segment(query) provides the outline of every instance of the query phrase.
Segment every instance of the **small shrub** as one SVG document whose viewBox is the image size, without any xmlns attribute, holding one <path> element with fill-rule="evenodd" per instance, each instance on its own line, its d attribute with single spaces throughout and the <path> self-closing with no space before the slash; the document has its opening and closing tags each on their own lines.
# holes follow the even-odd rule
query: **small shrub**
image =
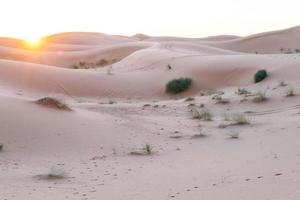
<svg viewBox="0 0 300 200">
<path fill-rule="evenodd" d="M 101 59 L 95 63 L 97 64 L 95 65 L 99 66 L 103 66 L 109 64 L 109 62 L 108 61 L 104 59 Z"/>
<path fill-rule="evenodd" d="M 195 119 L 200 119 L 200 111 L 197 106 L 196 107 L 194 103 L 192 106 L 191 104 L 191 110 L 190 110 L 192 114 L 192 118 Z"/>
<path fill-rule="evenodd" d="M 254 97 L 252 101 L 256 103 L 262 102 L 267 100 L 266 96 L 266 92 L 258 91 L 260 92 L 257 92 L 254 96 Z"/>
<path fill-rule="evenodd" d="M 203 96 L 219 95 L 223 95 L 224 93 L 225 92 L 214 89 L 210 89 L 204 92 L 201 92 L 200 95 Z"/>
<path fill-rule="evenodd" d="M 2 151 L 4 146 L 4 144 L 0 143 L 0 151 Z"/>
<path fill-rule="evenodd" d="M 228 104 L 231 102 L 227 99 L 222 99 L 224 98 L 220 95 L 216 95 L 211 99 L 214 99 L 216 102 L 216 104 Z"/>
<path fill-rule="evenodd" d="M 46 176 L 50 179 L 62 179 L 66 177 L 66 173 L 63 169 L 55 167 L 52 167 L 50 170 L 49 174 Z"/>
<path fill-rule="evenodd" d="M 38 180 L 51 180 L 62 179 L 67 178 L 67 176 L 66 172 L 62 169 L 55 166 L 53 166 L 52 168 L 51 166 L 49 173 L 45 174 L 37 175 L 33 177 L 40 179 Z"/>
<path fill-rule="evenodd" d="M 201 129 L 199 133 L 192 136 L 192 140 L 194 138 L 202 138 L 207 137 L 207 133 L 206 135 Z"/>
<path fill-rule="evenodd" d="M 212 115 L 209 111 L 205 110 L 201 110 L 203 111 L 200 111 L 200 118 L 201 120 L 208 121 L 212 120 Z"/>
<path fill-rule="evenodd" d="M 295 96 L 295 94 L 293 88 L 290 88 L 286 93 L 286 97 L 290 97 Z"/>
<path fill-rule="evenodd" d="M 170 93 L 175 94 L 182 92 L 186 90 L 190 87 L 192 83 L 192 79 L 190 78 L 177 78 L 179 79 L 174 79 L 168 82 L 166 86 L 166 92 Z"/>
<path fill-rule="evenodd" d="M 145 147 L 143 149 L 147 154 L 151 154 L 152 152 L 152 146 L 151 148 L 150 144 L 145 144 Z"/>
<path fill-rule="evenodd" d="M 184 102 L 193 101 L 196 99 L 192 97 L 189 97 L 185 99 Z"/>
<path fill-rule="evenodd" d="M 239 133 L 237 132 L 231 132 L 228 134 L 231 139 L 238 139 L 239 137 Z"/>
<path fill-rule="evenodd" d="M 237 89 L 236 94 L 241 95 L 249 95 L 252 93 L 244 88 L 238 88 L 238 91 Z"/>
<path fill-rule="evenodd" d="M 196 106 L 192 106 L 191 108 L 192 118 L 194 119 L 198 119 L 206 121 L 210 121 L 212 118 L 212 114 L 207 110 L 201 110 Z"/>
<path fill-rule="evenodd" d="M 280 87 L 284 87 L 288 85 L 283 81 L 282 80 L 279 84 Z"/>
<path fill-rule="evenodd" d="M 267 71 L 263 69 L 264 70 L 260 70 L 255 73 L 254 77 L 255 83 L 256 83 L 260 82 L 266 78 L 268 74 L 267 75 Z"/>
<path fill-rule="evenodd" d="M 232 117 L 232 118 L 235 123 L 235 124 L 240 125 L 249 124 L 249 120 L 246 116 L 245 114 L 241 113 L 237 114 L 234 114 Z"/>
<path fill-rule="evenodd" d="M 152 154 L 152 148 L 150 144 L 145 144 L 145 146 L 140 150 L 130 152 L 130 155 L 148 155 Z"/>
</svg>

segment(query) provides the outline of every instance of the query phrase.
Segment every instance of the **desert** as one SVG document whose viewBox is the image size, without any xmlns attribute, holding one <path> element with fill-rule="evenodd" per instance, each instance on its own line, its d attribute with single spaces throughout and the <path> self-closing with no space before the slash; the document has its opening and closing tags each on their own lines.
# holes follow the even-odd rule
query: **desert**
<svg viewBox="0 0 300 200">
<path fill-rule="evenodd" d="M 20 39 L 0 37 L 0 144 L 0 199 L 7 200 L 99 199 L 108 200 L 148 200 L 171 199 L 188 200 L 211 199 L 235 200 L 300 199 L 300 103 L 300 81 L 300 26 L 255 34 L 245 36 L 225 35 L 197 38 L 141 35 L 125 36 L 91 32 L 64 32 L 43 37 L 38 45 L 32 46 Z"/>
</svg>

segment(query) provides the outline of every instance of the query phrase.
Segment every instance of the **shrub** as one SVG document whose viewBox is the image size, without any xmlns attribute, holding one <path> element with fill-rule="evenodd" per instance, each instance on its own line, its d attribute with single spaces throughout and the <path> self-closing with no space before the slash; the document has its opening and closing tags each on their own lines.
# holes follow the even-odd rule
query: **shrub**
<svg viewBox="0 0 300 200">
<path fill-rule="evenodd" d="M 241 95 L 246 95 L 246 96 L 251 94 L 251 92 L 244 88 L 238 88 L 238 91 L 237 89 L 236 94 Z"/>
<path fill-rule="evenodd" d="M 286 97 L 290 97 L 295 96 L 295 94 L 293 88 L 290 88 L 286 93 Z"/>
<path fill-rule="evenodd" d="M 239 125 L 249 124 L 249 119 L 244 115 L 246 114 L 240 113 L 236 114 L 235 113 L 232 117 L 233 121 L 235 121 L 236 124 Z"/>
<path fill-rule="evenodd" d="M 4 144 L 0 143 L 0 151 L 2 151 L 4 146 Z"/>
<path fill-rule="evenodd" d="M 197 138 L 204 138 L 208 136 L 209 135 L 205 134 L 201 129 L 200 132 L 198 134 L 194 134 L 192 137 L 192 139 Z"/>
<path fill-rule="evenodd" d="M 210 121 L 212 119 L 212 115 L 209 111 L 205 110 L 201 110 L 203 111 L 200 111 L 199 115 L 200 113 L 200 119 L 206 121 Z"/>
<path fill-rule="evenodd" d="M 50 170 L 50 171 L 47 175 L 48 178 L 51 179 L 61 179 L 66 178 L 66 173 L 63 169 L 55 167 L 52 167 Z"/>
<path fill-rule="evenodd" d="M 200 110 L 197 106 L 192 106 L 191 108 L 192 118 L 194 119 L 198 119 L 206 121 L 210 121 L 212 119 L 212 115 L 209 111 L 202 109 L 204 110 Z"/>
<path fill-rule="evenodd" d="M 130 155 L 142 155 L 140 156 L 147 155 L 151 155 L 153 153 L 152 149 L 153 149 L 151 145 L 149 144 L 145 144 L 143 148 L 139 150 L 130 152 Z"/>
<path fill-rule="evenodd" d="M 152 146 L 151 148 L 150 144 L 145 144 L 145 147 L 142 149 L 144 150 L 146 154 L 151 154 L 152 152 Z"/>
<path fill-rule="evenodd" d="M 220 95 L 216 95 L 211 99 L 214 99 L 216 102 L 216 104 L 228 104 L 231 102 L 227 99 L 222 99 L 224 98 Z"/>
<path fill-rule="evenodd" d="M 177 78 L 179 79 L 174 79 L 168 82 L 166 86 L 166 92 L 170 93 L 175 94 L 182 92 L 186 90 L 190 87 L 192 83 L 192 79 L 190 78 Z"/>
<path fill-rule="evenodd" d="M 266 78 L 268 74 L 267 75 L 267 71 L 263 69 L 264 70 L 260 70 L 256 72 L 254 77 L 255 83 L 256 83 L 260 82 Z"/>
<path fill-rule="evenodd" d="M 258 92 L 254 95 L 253 102 L 257 103 L 262 102 L 267 100 L 266 96 L 266 92 L 265 92 L 260 91 Z"/>
<path fill-rule="evenodd" d="M 98 66 L 103 66 L 109 64 L 109 62 L 108 61 L 104 59 L 101 59 L 97 61 L 96 64 Z"/>
<path fill-rule="evenodd" d="M 38 178 L 40 180 L 50 180 L 63 179 L 68 178 L 67 173 L 61 168 L 59 168 L 55 166 L 51 167 L 49 172 L 46 174 L 42 174 L 34 176 L 34 178 Z"/>
<path fill-rule="evenodd" d="M 228 134 L 231 139 L 239 139 L 239 133 L 237 132 L 231 132 Z"/>
</svg>

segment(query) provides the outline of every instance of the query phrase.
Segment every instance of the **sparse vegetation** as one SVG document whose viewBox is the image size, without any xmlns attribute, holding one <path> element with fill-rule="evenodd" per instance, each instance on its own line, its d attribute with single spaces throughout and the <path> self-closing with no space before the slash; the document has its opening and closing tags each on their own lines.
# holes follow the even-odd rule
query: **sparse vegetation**
<svg viewBox="0 0 300 200">
<path fill-rule="evenodd" d="M 108 69 L 107 67 L 107 74 L 109 75 L 113 75 L 112 68 L 113 67 L 109 67 Z"/>
<path fill-rule="evenodd" d="M 284 87 L 288 85 L 283 81 L 282 80 L 279 84 L 280 87 Z"/>
<path fill-rule="evenodd" d="M 212 120 L 212 115 L 209 111 L 204 109 L 200 109 L 200 108 L 196 106 L 192 106 L 191 109 L 191 111 L 193 119 L 198 119 L 206 121 L 208 121 Z"/>
<path fill-rule="evenodd" d="M 232 119 L 235 123 L 235 124 L 239 125 L 243 125 L 248 124 L 250 123 L 248 118 L 247 118 L 245 114 L 241 113 L 236 114 L 232 115 Z"/>
<path fill-rule="evenodd" d="M 206 121 L 211 121 L 212 119 L 212 114 L 207 110 L 204 110 L 200 111 L 200 119 Z"/>
<path fill-rule="evenodd" d="M 256 83 L 260 82 L 266 78 L 268 74 L 267 75 L 267 71 L 263 69 L 264 70 L 260 70 L 255 73 L 254 78 L 255 83 Z"/>
<path fill-rule="evenodd" d="M 168 93 L 175 94 L 180 93 L 187 90 L 191 85 L 192 83 L 192 79 L 190 78 L 177 78 L 179 79 L 174 79 L 168 82 L 166 86 L 166 92 Z"/>
<path fill-rule="evenodd" d="M 41 179 L 48 180 L 59 179 L 63 179 L 67 178 L 67 173 L 61 168 L 59 168 L 55 166 L 53 166 L 52 168 L 51 166 L 49 173 L 35 176 L 36 178 Z"/>
<path fill-rule="evenodd" d="M 214 99 L 216 102 L 216 104 L 228 104 L 231 102 L 227 99 L 222 99 L 224 98 L 220 95 L 216 95 L 213 97 L 211 98 Z"/>
<path fill-rule="evenodd" d="M 193 101 L 196 99 L 192 97 L 189 97 L 185 99 L 184 102 Z"/>
<path fill-rule="evenodd" d="M 214 89 L 210 89 L 204 92 L 201 92 L 200 95 L 203 96 L 219 95 L 223 95 L 224 93 L 225 92 Z"/>
<path fill-rule="evenodd" d="M 130 152 L 130 155 L 151 155 L 153 153 L 152 149 L 153 149 L 151 145 L 149 144 L 145 144 L 143 148 L 140 150 Z"/>
<path fill-rule="evenodd" d="M 258 92 L 255 94 L 254 93 L 254 98 L 251 100 L 256 103 L 263 102 L 267 100 L 266 96 L 266 92 L 264 91 L 265 92 L 260 91 Z"/>
<path fill-rule="evenodd" d="M 72 65 L 72 68 L 75 69 L 91 69 L 105 66 L 109 64 L 111 64 L 117 61 L 117 59 L 112 59 L 114 60 L 109 61 L 105 59 L 101 59 L 95 62 L 93 62 L 79 61 L 79 62 Z"/>
<path fill-rule="evenodd" d="M 37 104 L 45 106 L 56 109 L 68 111 L 71 111 L 72 109 L 60 100 L 50 97 L 45 97 L 43 98 L 42 98 L 36 101 Z"/>
<path fill-rule="evenodd" d="M 239 133 L 237 132 L 232 132 L 234 131 L 231 132 L 228 134 L 231 139 L 238 139 L 239 137 Z"/>
<path fill-rule="evenodd" d="M 151 148 L 150 144 L 145 144 L 145 147 L 143 149 L 147 154 L 151 154 L 152 152 L 152 146 Z"/>
<path fill-rule="evenodd" d="M 202 129 L 201 128 L 199 133 L 192 136 L 192 138 L 203 138 L 208 136 L 208 135 L 204 133 Z"/>
<path fill-rule="evenodd" d="M 295 94 L 293 88 L 289 88 L 291 89 L 288 89 L 286 93 L 286 97 L 290 97 L 295 96 Z"/>
<path fill-rule="evenodd" d="M 237 89 L 236 94 L 241 95 L 245 95 L 246 96 L 251 94 L 251 92 L 244 88 L 238 88 L 238 91 Z"/>
<path fill-rule="evenodd" d="M 56 167 L 52 167 L 50 170 L 49 174 L 47 175 L 49 179 L 61 179 L 66 178 L 66 172 L 61 168 Z"/>
</svg>

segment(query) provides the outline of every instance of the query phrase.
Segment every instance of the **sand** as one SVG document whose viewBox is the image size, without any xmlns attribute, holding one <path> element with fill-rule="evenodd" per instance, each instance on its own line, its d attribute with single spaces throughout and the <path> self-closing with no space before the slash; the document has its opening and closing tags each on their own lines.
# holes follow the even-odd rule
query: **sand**
<svg viewBox="0 0 300 200">
<path fill-rule="evenodd" d="M 200 38 L 156 37 L 140 34 L 130 37 L 109 35 L 98 33 L 62 33 L 46 37 L 41 49 L 27 49 L 21 40 L 10 38 L 0 38 L 0 143 L 4 145 L 0 151 L 0 199 L 33 200 L 73 199 L 136 200 L 178 199 L 185 200 L 212 199 L 236 200 L 271 199 L 283 199 L 296 200 L 300 199 L 300 133 L 299 113 L 300 87 L 299 77 L 300 54 L 295 51 L 300 47 L 300 27 L 257 34 L 245 37 L 225 35 Z M 193 81 L 192 86 L 187 91 L 174 96 L 165 92 L 165 86 L 168 81 L 179 77 L 191 77 Z M 193 119 L 189 107 L 192 102 L 197 105 L 204 104 L 204 108 L 213 114 L 212 121 Z M 265 91 L 267 100 L 259 103 L 252 102 L 253 96 L 236 95 L 237 88 L 245 88 L 251 92 Z M 224 120 L 224 113 L 228 114 L 243 113 L 250 123 L 245 125 L 230 125 L 235 122 Z M 36 101 L 46 97 L 51 97 L 59 100 L 71 109 L 60 109 L 60 106 L 50 106 Z M 254 85 L 253 76 L 256 71 L 265 68 L 270 75 L 263 81 Z M 229 100 L 229 104 L 217 104 L 210 94 L 213 90 L 222 91 L 224 99 Z M 90 69 L 73 69 L 74 64 L 86 62 Z M 148 155 L 143 150 L 147 143 L 153 151 Z M 108 62 L 100 66 L 94 64 L 103 58 Z M 296 96 L 286 97 L 287 92 L 292 88 Z M 201 131 L 205 137 L 196 137 Z M 233 139 L 229 136 L 234 134 L 239 138 Z M 186 97 L 194 97 L 190 101 L 186 101 Z"/>
</svg>

